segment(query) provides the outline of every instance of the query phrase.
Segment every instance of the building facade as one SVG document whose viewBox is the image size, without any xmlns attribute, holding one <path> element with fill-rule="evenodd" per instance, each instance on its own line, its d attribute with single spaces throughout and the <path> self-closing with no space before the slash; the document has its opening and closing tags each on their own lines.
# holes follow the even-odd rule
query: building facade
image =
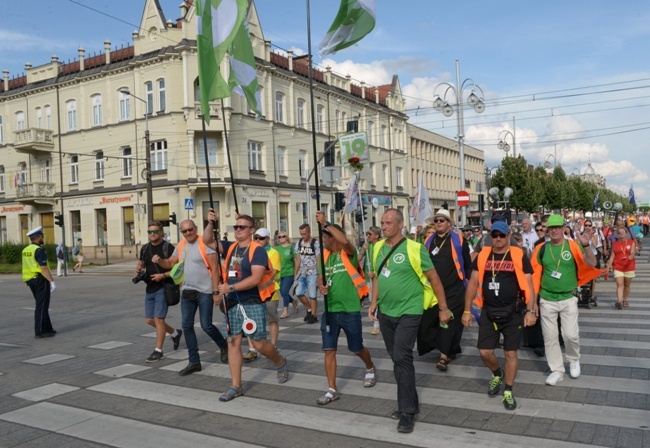
<svg viewBox="0 0 650 448">
<path fill-rule="evenodd" d="M 60 242 L 62 228 L 55 226 L 55 214 L 63 213 L 66 244 L 83 237 L 86 256 L 102 258 L 107 250 L 111 257 L 134 257 L 140 244 L 146 241 L 147 225 L 145 151 L 150 151 L 154 219 L 162 222 L 173 243 L 180 238 L 176 226 L 170 225 L 170 215 L 175 212 L 178 222 L 189 217 L 201 227 L 206 221 L 209 199 L 199 94 L 194 2 L 183 2 L 177 21 L 167 20 L 156 0 L 146 0 L 139 30 L 133 33 L 133 46 L 112 50 L 110 42 L 105 42 L 105 53 L 89 57 L 79 48 L 77 61 L 64 64 L 54 55 L 49 63 L 33 67 L 26 65 L 26 75 L 10 79 L 5 70 L 0 88 L 0 241 L 26 241 L 25 231 L 42 224 L 48 242 Z M 390 85 L 370 87 L 329 70 L 314 70 L 314 116 L 312 120 L 307 61 L 290 53 L 271 52 L 271 42 L 265 40 L 253 2 L 247 19 L 255 53 L 264 117 L 258 121 L 248 109 L 244 98 L 237 95 L 211 103 L 210 123 L 207 127 L 207 156 L 215 208 L 220 212 L 220 230 L 231 233 L 235 210 L 252 215 L 258 225 L 298 235 L 298 225 L 310 221 L 316 206 L 312 178 L 307 182 L 315 162 L 311 127 L 316 129 L 317 160 L 323 153 L 325 144 L 346 133 L 349 127 L 367 132 L 371 162 L 363 171 L 361 186 L 364 202 L 371 204 L 369 219 L 376 223 L 383 209 L 392 206 L 408 210 L 410 188 L 407 173 L 407 118 L 397 76 Z M 332 210 L 333 192 L 346 186 L 352 173 L 344 167 L 340 178 L 332 179 L 320 168 L 321 206 Z M 149 149 L 145 143 L 145 131 L 151 136 Z M 227 59 L 221 64 L 224 72 L 229 69 Z M 234 192 L 228 162 L 232 165 Z"/>
</svg>

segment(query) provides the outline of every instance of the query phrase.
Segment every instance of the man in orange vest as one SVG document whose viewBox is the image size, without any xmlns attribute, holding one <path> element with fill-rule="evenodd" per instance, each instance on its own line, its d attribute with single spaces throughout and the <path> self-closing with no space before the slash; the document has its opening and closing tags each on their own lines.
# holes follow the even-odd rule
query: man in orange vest
<svg viewBox="0 0 650 448">
<path fill-rule="evenodd" d="M 341 330 L 345 332 L 349 351 L 357 355 L 365 364 L 364 387 L 371 387 L 375 385 L 375 368 L 368 350 L 363 344 L 361 317 L 361 298 L 369 294 L 369 288 L 363 276 L 357 269 L 358 262 L 356 249 L 347 238 L 342 228 L 337 225 L 328 223 L 323 212 L 317 211 L 316 218 L 323 229 L 324 256 L 325 262 L 326 285 L 323 285 L 322 265 L 319 270 L 318 285 L 321 293 L 327 297 L 327 315 L 321 319 L 322 347 L 325 354 L 325 367 L 329 390 L 316 401 L 320 405 L 326 405 L 340 398 L 336 383 L 336 376 L 337 364 L 336 359 L 337 343 Z M 326 321 L 329 325 L 329 332 L 326 325 Z"/>
<path fill-rule="evenodd" d="M 505 389 L 502 402 L 507 410 L 514 410 L 518 407 L 513 394 L 513 387 L 518 368 L 518 360 L 517 351 L 521 344 L 522 334 L 522 326 L 530 326 L 535 323 L 538 312 L 534 296 L 532 277 L 533 269 L 529 260 L 521 248 L 510 245 L 510 229 L 505 222 L 498 221 L 493 224 L 491 229 L 492 247 L 484 247 L 473 263 L 473 268 L 466 292 L 462 323 L 467 327 L 471 326 L 472 319 L 471 308 L 473 300 L 482 309 L 479 321 L 478 346 L 483 363 L 492 371 L 493 377 L 489 384 L 488 395 L 493 396 L 499 393 L 502 384 L 505 380 Z M 503 346 L 505 357 L 505 371 L 500 367 L 494 351 L 502 334 L 504 339 Z M 520 299 L 522 291 L 525 298 L 525 313 L 523 317 Z"/>
</svg>

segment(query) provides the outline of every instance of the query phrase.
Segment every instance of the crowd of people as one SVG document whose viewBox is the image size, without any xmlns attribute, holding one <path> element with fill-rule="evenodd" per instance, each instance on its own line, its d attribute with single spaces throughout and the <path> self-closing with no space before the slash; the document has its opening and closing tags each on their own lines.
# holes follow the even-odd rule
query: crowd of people
<svg viewBox="0 0 650 448">
<path fill-rule="evenodd" d="M 648 214 L 616 220 L 571 220 L 555 214 L 508 224 L 502 215 L 495 214 L 485 226 L 456 227 L 448 210 L 439 209 L 426 226 L 408 235 L 402 211 L 391 208 L 382 214 L 380 227 L 370 227 L 361 245 L 339 225 L 328 222 L 322 211 L 314 216 L 322 232 L 322 247 L 306 222 L 299 227 L 300 239 L 294 243 L 285 229 L 272 234 L 268 228 L 257 228 L 250 215 L 236 215 L 233 241 L 221 238 L 213 227 L 219 216 L 211 209 L 203 234 L 190 218 L 178 224 L 183 237 L 176 247 L 163 239 L 163 226 L 156 221 L 148 223 L 148 243 L 142 247 L 133 280 L 145 282 L 145 322 L 156 330 L 155 347 L 145 362 L 164 360 L 163 346 L 167 335 L 177 351 L 183 335 L 190 359 L 179 373 L 183 377 L 202 370 L 194 321 L 198 310 L 201 328 L 219 348 L 221 362 L 230 366 L 231 386 L 218 398 L 225 403 L 244 394 L 242 365 L 263 356 L 275 364 L 278 384 L 290 380 L 288 362 L 278 349 L 279 321 L 297 314 L 302 304 L 305 324 L 320 323 L 327 389 L 316 403 L 324 406 L 341 398 L 337 385 L 337 348 L 341 330 L 346 336 L 348 350 L 358 356 L 364 367 L 362 387 L 373 387 L 379 379 L 369 350 L 364 344 L 361 314 L 364 306 L 372 323 L 371 335 L 381 335 L 392 363 L 397 390 L 397 408 L 392 414 L 399 432 L 412 432 L 419 409 L 414 362 L 414 348 L 420 357 L 437 349 L 436 369 L 446 373 L 460 353 L 463 330 L 477 323 L 479 355 L 489 372 L 487 395 L 501 397 L 506 410 L 517 409 L 514 388 L 518 367 L 518 350 L 525 344 L 547 360 L 549 373 L 544 382 L 551 387 L 564 379 L 566 359 L 572 379 L 581 375 L 577 289 L 594 281 L 613 270 L 617 288 L 616 309 L 629 308 L 630 287 L 642 239 L 648 232 Z M 31 243 L 23 252 L 23 277 L 36 299 L 35 332 L 37 339 L 56 335 L 48 314 L 50 292 L 56 288 L 44 255 L 42 228 L 28 232 Z M 166 323 L 168 285 L 180 284 L 181 329 Z M 213 324 L 214 308 L 221 309 L 222 327 Z M 494 351 L 502 347 L 505 360 L 502 366 Z M 319 296 L 325 298 L 319 317 Z M 248 353 L 241 350 L 246 337 Z"/>
</svg>

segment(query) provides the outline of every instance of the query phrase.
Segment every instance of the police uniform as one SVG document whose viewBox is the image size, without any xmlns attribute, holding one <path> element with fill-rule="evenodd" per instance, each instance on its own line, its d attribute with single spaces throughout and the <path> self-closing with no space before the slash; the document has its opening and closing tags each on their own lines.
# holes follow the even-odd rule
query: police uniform
<svg viewBox="0 0 650 448">
<path fill-rule="evenodd" d="M 53 288 L 54 282 L 51 283 L 43 274 L 42 266 L 47 267 L 47 254 L 43 248 L 39 245 L 34 243 L 33 239 L 42 234 L 42 227 L 37 227 L 26 234 L 30 239 L 30 243 L 22 252 L 22 279 L 30 289 L 35 299 L 35 338 L 53 337 L 57 332 L 53 329 L 49 314 L 50 295 Z"/>
</svg>

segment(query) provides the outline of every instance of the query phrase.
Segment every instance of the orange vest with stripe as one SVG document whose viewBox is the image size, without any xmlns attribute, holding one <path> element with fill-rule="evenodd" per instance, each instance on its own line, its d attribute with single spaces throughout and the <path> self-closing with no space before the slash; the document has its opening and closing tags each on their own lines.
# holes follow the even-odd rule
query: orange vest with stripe
<svg viewBox="0 0 650 448">
<path fill-rule="evenodd" d="M 266 271 L 258 285 L 258 289 L 260 297 L 263 302 L 270 299 L 275 291 L 275 272 L 269 259 L 267 262 L 267 266 Z M 226 256 L 224 265 L 222 267 L 222 278 L 226 279 L 228 278 L 226 270 L 230 263 L 231 255 L 238 243 L 233 243 L 229 248 Z M 256 248 L 260 248 L 264 250 L 262 246 L 251 240 L 249 247 L 249 262 L 252 263 L 253 256 Z"/>
<path fill-rule="evenodd" d="M 370 289 L 367 284 L 364 277 L 354 266 L 350 260 L 347 254 L 344 250 L 341 250 L 341 259 L 343 264 L 355 287 L 360 299 L 362 299 L 370 294 Z M 323 254 L 324 258 L 325 265 L 331 252 L 330 250 L 325 250 Z"/>
<path fill-rule="evenodd" d="M 212 278 L 212 271 L 211 266 L 207 258 L 207 254 L 206 247 L 205 243 L 203 242 L 202 235 L 198 235 L 198 239 L 199 249 L 201 256 L 205 264 L 209 274 Z M 183 239 L 178 243 L 176 248 L 179 260 L 182 261 L 181 254 L 182 256 L 182 251 L 187 240 Z"/>
<path fill-rule="evenodd" d="M 520 290 L 524 292 L 525 304 L 531 303 L 529 284 L 523 269 L 523 260 L 524 252 L 520 247 L 510 246 L 510 252 L 518 284 Z M 476 306 L 483 307 L 483 292 L 482 288 L 485 272 L 485 268 L 488 258 L 492 251 L 493 247 L 484 247 L 479 253 L 477 262 L 478 268 L 478 283 L 477 294 L 475 300 Z"/>
</svg>

